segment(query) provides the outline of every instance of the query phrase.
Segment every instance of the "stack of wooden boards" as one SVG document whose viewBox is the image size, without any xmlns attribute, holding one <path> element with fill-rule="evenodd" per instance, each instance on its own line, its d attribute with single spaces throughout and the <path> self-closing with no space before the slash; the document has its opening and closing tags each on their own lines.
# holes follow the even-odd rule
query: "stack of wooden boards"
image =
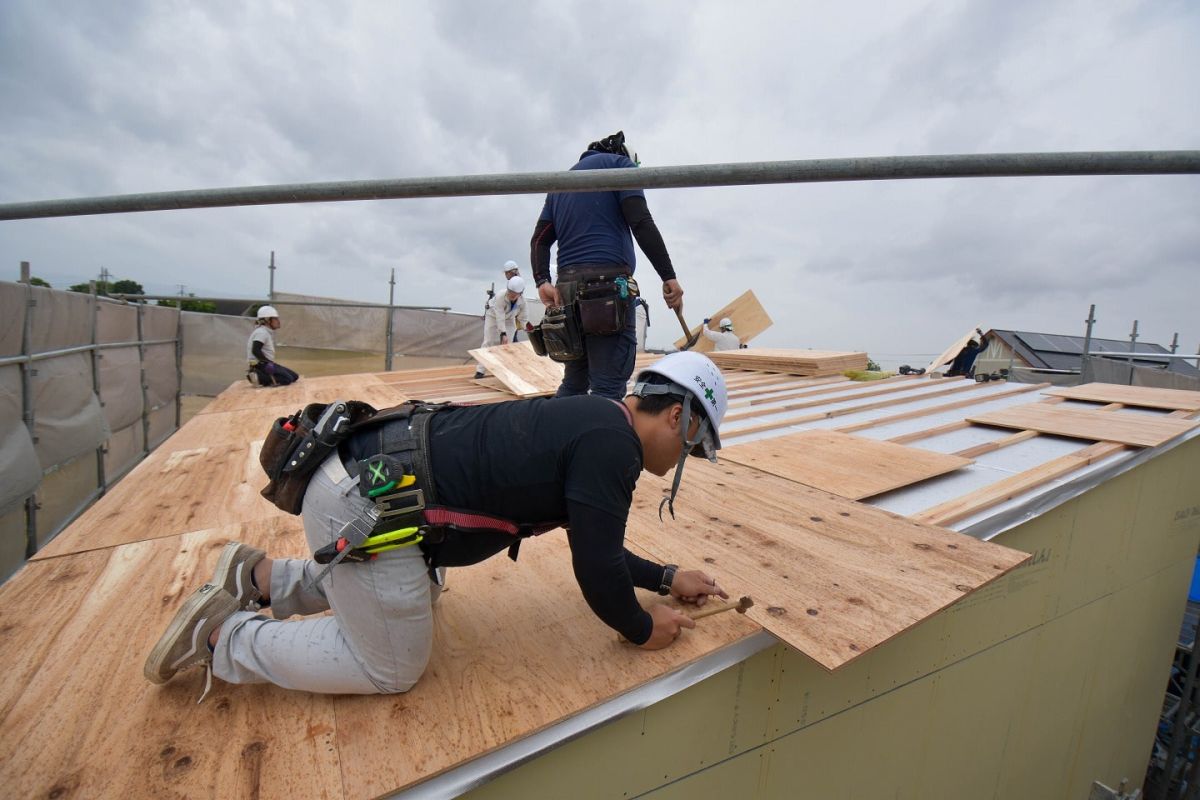
<svg viewBox="0 0 1200 800">
<path fill-rule="evenodd" d="M 765 349 L 754 348 L 741 350 L 714 352 L 706 354 L 722 369 L 741 369 L 793 374 L 803 376 L 824 376 L 840 374 L 848 370 L 866 370 L 868 358 L 866 352 L 847 352 L 789 349 Z"/>
</svg>

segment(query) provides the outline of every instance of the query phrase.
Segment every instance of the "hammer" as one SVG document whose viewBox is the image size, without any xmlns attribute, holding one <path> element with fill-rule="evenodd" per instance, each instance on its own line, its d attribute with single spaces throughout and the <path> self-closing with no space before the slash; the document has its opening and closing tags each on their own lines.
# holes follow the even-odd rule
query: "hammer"
<svg viewBox="0 0 1200 800">
<path fill-rule="evenodd" d="M 745 614 L 747 609 L 751 608 L 754 604 L 752 600 L 749 596 L 742 596 L 736 604 L 728 603 L 722 604 L 716 607 L 703 609 L 689 616 L 694 620 L 696 620 L 730 610 L 735 610 L 740 614 Z"/>
</svg>

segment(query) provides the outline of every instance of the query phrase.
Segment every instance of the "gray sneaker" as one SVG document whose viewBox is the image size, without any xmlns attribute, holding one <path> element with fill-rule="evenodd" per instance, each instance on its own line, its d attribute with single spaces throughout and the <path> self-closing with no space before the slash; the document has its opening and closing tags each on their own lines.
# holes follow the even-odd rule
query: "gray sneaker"
<svg viewBox="0 0 1200 800">
<path fill-rule="evenodd" d="M 221 552 L 211 583 L 221 588 L 234 597 L 240 610 L 258 611 L 261 607 L 262 594 L 255 586 L 251 576 L 254 566 L 265 557 L 265 552 L 246 544 L 229 541 Z"/>
<path fill-rule="evenodd" d="M 148 656 L 144 666 L 144 675 L 152 683 L 163 684 L 179 671 L 190 667 L 203 665 L 209 668 L 207 685 L 211 685 L 211 654 L 208 644 L 208 635 L 239 609 L 235 598 L 218 586 L 205 584 L 194 592 L 177 613 Z"/>
</svg>

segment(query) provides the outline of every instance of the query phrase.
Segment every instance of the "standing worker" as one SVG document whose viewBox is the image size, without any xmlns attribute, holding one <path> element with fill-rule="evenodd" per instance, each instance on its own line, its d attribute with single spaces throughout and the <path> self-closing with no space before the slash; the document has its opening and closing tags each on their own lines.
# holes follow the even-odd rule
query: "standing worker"
<svg viewBox="0 0 1200 800">
<path fill-rule="evenodd" d="M 247 353 L 248 365 L 247 380 L 254 386 L 270 386 L 289 385 L 301 377 L 295 372 L 275 362 L 275 346 L 272 331 L 277 330 L 282 326 L 277 310 L 272 306 L 263 305 L 258 309 L 256 325 L 247 343 Z"/>
<path fill-rule="evenodd" d="M 482 347 L 491 347 L 510 343 L 515 340 L 516 331 L 528 324 L 523 294 L 525 287 L 524 280 L 518 275 L 514 275 L 507 280 L 505 293 L 501 297 L 489 298 L 484 317 L 484 338 Z M 486 370 L 481 363 L 477 367 L 474 377 L 478 379 L 486 376 Z"/>
<path fill-rule="evenodd" d="M 714 460 L 728 399 L 723 377 L 711 360 L 699 353 L 671 353 L 641 373 L 630 395 L 619 402 L 592 396 L 522 400 L 474 406 L 407 404 L 381 412 L 353 402 L 312 407 L 275 426 L 262 448 L 262 464 L 275 478 L 263 493 L 285 511 L 302 514 L 307 544 L 314 553 L 344 552 L 346 529 L 361 523 L 371 534 L 348 551 L 363 556 L 332 565 L 326 581 L 314 559 L 267 559 L 263 551 L 234 541 L 225 545 L 213 577 L 184 603 L 144 663 L 145 677 L 162 684 L 180 670 L 200 665 L 229 683 L 269 683 L 295 690 L 338 695 L 407 692 L 424 672 L 434 644 L 432 602 L 440 590 L 440 569 L 472 565 L 507 550 L 514 559 L 522 538 L 565 525 L 576 580 L 593 614 L 632 644 L 650 650 L 670 646 L 694 620 L 666 604 L 639 602 L 635 586 L 701 606 L 712 596 L 729 597 L 711 574 L 645 560 L 624 548 L 625 530 L 636 482 L 643 469 L 660 476 L 676 470 L 668 505 L 673 504 L 688 454 Z M 284 474 L 281 467 L 296 463 L 298 453 L 310 456 L 299 468 Z M 275 620 L 254 612 L 269 604 Z M 501 595 L 476 602 L 506 603 Z"/>
<path fill-rule="evenodd" d="M 638 352 L 646 352 L 646 346 L 647 330 L 650 324 L 649 317 L 649 304 L 643 297 L 639 296 L 635 299 L 635 310 L 636 326 L 637 348 Z"/>
<path fill-rule="evenodd" d="M 622 398 L 633 370 L 637 344 L 633 303 L 638 289 L 632 278 L 635 270 L 634 237 L 663 282 L 663 297 L 669 309 L 682 310 L 683 291 L 678 282 L 667 249 L 650 213 L 642 190 L 549 193 L 531 239 L 531 262 L 541 301 L 549 308 L 564 308 L 577 319 L 583 341 L 572 344 L 579 356 L 564 362 L 564 378 L 555 396 L 562 397 L 589 393 L 617 400 Z M 636 153 L 627 145 L 622 131 L 591 144 L 570 170 L 617 169 L 638 167 Z M 550 265 L 551 245 L 558 241 L 558 283 L 551 284 Z"/>
<path fill-rule="evenodd" d="M 733 324 L 730 318 L 721 318 L 719 325 L 719 331 L 714 331 L 709 328 L 710 318 L 704 319 L 702 331 L 705 337 L 714 343 L 714 351 L 721 351 L 736 350 L 742 347 L 741 339 L 733 332 Z"/>
</svg>

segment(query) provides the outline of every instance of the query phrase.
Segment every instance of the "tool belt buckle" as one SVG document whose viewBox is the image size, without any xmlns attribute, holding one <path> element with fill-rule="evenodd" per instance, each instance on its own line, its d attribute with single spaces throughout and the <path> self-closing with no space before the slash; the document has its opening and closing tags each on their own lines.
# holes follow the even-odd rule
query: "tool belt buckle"
<svg viewBox="0 0 1200 800">
<path fill-rule="evenodd" d="M 398 516 L 419 513 L 424 510 L 426 506 L 423 492 L 420 488 L 374 497 L 379 521 L 390 519 Z"/>
</svg>

